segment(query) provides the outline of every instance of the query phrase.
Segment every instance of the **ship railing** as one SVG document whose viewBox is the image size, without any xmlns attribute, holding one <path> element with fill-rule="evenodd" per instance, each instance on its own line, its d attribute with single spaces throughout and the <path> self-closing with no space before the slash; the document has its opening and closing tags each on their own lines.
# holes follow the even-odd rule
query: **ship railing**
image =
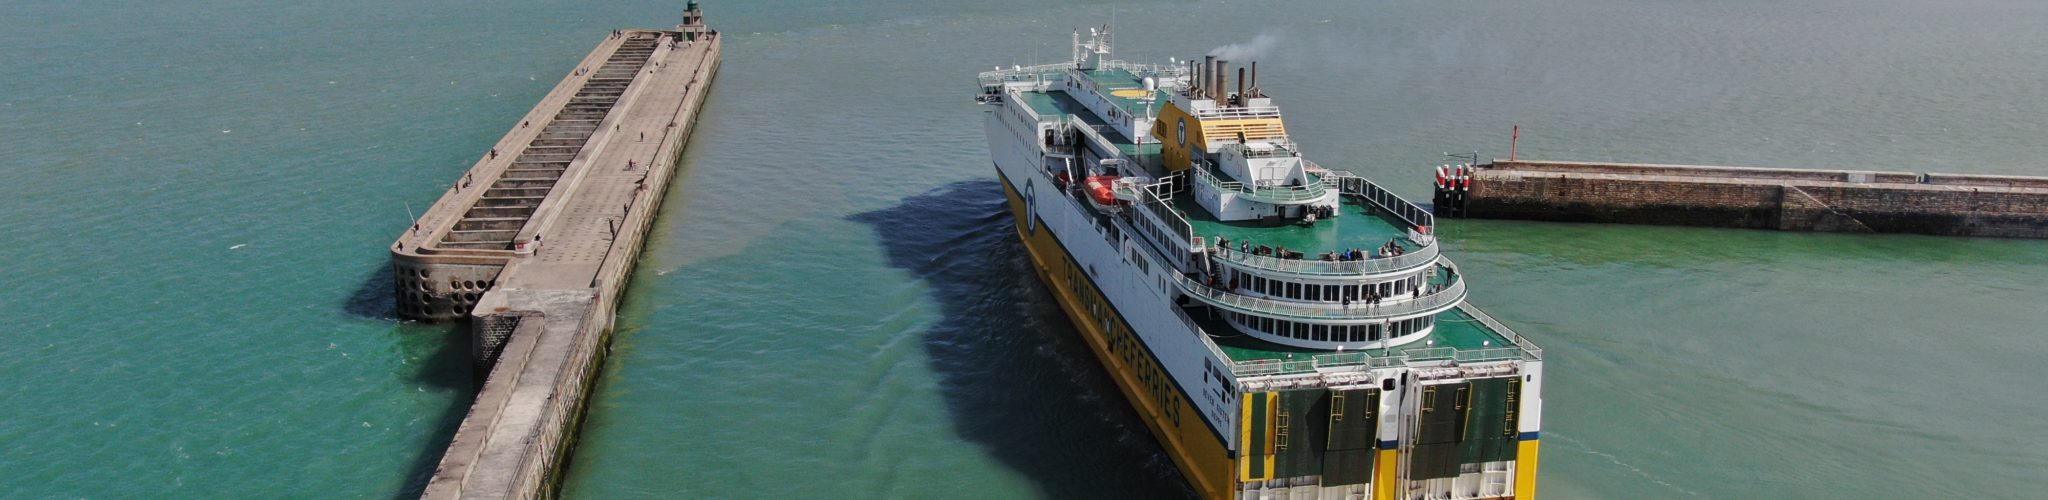
<svg viewBox="0 0 2048 500">
<path fill-rule="evenodd" d="M 1441 251 L 1440 247 L 1432 243 L 1424 245 L 1417 250 L 1396 256 L 1347 261 L 1329 261 L 1310 259 L 1286 259 L 1270 256 L 1256 255 L 1230 248 L 1216 247 L 1214 256 L 1228 265 L 1258 271 L 1264 271 L 1303 275 L 1330 276 L 1358 276 L 1387 273 L 1412 269 L 1435 262 Z"/>
<path fill-rule="evenodd" d="M 1026 66 L 1017 66 L 1010 69 L 1000 69 L 978 73 L 978 80 L 983 86 L 996 85 L 1018 82 L 1046 82 L 1063 78 L 1067 70 L 1075 66 L 1071 63 L 1054 63 Z"/>
<path fill-rule="evenodd" d="M 1177 317 L 1189 331 L 1194 333 L 1213 357 L 1227 366 L 1233 364 L 1230 357 L 1212 340 L 1208 338 L 1207 333 L 1180 307 L 1172 307 Z"/>
<path fill-rule="evenodd" d="M 1198 118 L 1206 119 L 1281 118 L 1279 107 L 1273 106 L 1263 106 L 1257 107 L 1241 106 L 1239 107 L 1223 107 L 1199 110 L 1194 113 Z"/>
<path fill-rule="evenodd" d="M 1197 180 L 1219 190 L 1233 193 L 1240 197 L 1267 204 L 1296 204 L 1314 201 L 1322 198 L 1328 190 L 1320 177 L 1311 176 L 1311 182 L 1303 186 L 1286 186 L 1258 187 L 1234 180 L 1223 180 L 1211 172 L 1212 167 L 1204 165 L 1192 169 Z"/>
<path fill-rule="evenodd" d="M 1296 157 L 1300 155 L 1300 150 L 1297 144 L 1285 137 L 1265 139 L 1260 141 L 1270 145 L 1271 149 L 1255 149 L 1246 144 L 1237 142 L 1226 142 L 1219 147 L 1219 151 L 1227 150 L 1234 151 L 1243 156 L 1250 158 Z"/>
<path fill-rule="evenodd" d="M 1203 245 L 1195 236 L 1192 224 L 1172 208 L 1171 204 L 1163 200 L 1158 194 L 1159 189 L 1165 188 L 1169 185 L 1163 182 L 1146 186 L 1138 190 L 1139 199 L 1137 205 L 1145 215 L 1136 218 L 1143 221 L 1149 236 L 1165 246 L 1161 251 L 1174 258 L 1179 268 L 1186 269 L 1186 258 L 1195 250 Z"/>
<path fill-rule="evenodd" d="M 1362 322 L 1430 314 L 1451 308 L 1461 302 L 1467 295 L 1465 281 L 1454 274 L 1447 285 L 1420 297 L 1378 305 L 1370 305 L 1280 300 L 1243 295 L 1205 285 L 1183 274 L 1174 273 L 1173 280 L 1185 294 L 1209 305 L 1230 311 L 1264 317 L 1306 320 Z"/>
<path fill-rule="evenodd" d="M 1439 366 L 1445 361 L 1460 363 L 1478 363 L 1511 360 L 1540 360 L 1540 356 L 1531 357 L 1525 348 L 1507 347 L 1466 350 L 1445 346 L 1401 349 L 1398 353 L 1388 353 L 1386 349 L 1369 349 L 1353 352 L 1317 354 L 1288 360 L 1256 360 L 1231 363 L 1232 374 L 1242 379 L 1267 376 L 1288 375 L 1337 370 L 1372 369 L 1399 366 Z"/>
<path fill-rule="evenodd" d="M 1281 360 L 1261 360 L 1238 362 L 1233 363 L 1231 367 L 1233 375 L 1243 378 L 1247 378 L 1274 375 L 1284 375 L 1316 372 L 1330 369 L 1349 368 L 1379 368 L 1399 365 L 1406 361 L 1406 357 L 1381 355 L 1376 357 L 1368 352 L 1313 354 L 1305 359 Z"/>
<path fill-rule="evenodd" d="M 1305 160 L 1309 172 L 1321 174 L 1325 181 L 1335 180 L 1343 194 L 1362 198 L 1409 224 L 1411 228 L 1434 228 L 1434 217 L 1430 212 L 1390 191 L 1366 179 L 1347 172 L 1330 170 Z"/>
<path fill-rule="evenodd" d="M 1543 350 L 1532 342 L 1521 336 L 1512 329 L 1479 309 L 1468 305 L 1461 305 L 1461 310 L 1470 315 L 1495 332 L 1512 343 L 1519 356 L 1532 360 L 1543 360 Z"/>
<path fill-rule="evenodd" d="M 1097 128 L 1078 116 L 1074 115 L 1068 115 L 1065 124 L 1081 132 L 1088 142 L 1095 146 L 1097 150 L 1105 152 L 1105 156 L 1112 157 L 1118 154 L 1118 149 L 1113 142 L 1102 136 Z"/>
</svg>

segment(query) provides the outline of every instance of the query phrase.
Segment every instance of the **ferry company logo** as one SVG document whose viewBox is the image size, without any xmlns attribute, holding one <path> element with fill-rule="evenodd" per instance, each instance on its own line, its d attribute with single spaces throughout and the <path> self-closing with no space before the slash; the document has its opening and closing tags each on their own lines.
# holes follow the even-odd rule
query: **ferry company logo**
<svg viewBox="0 0 2048 500">
<path fill-rule="evenodd" d="M 1027 178 L 1027 182 L 1023 196 L 1027 208 L 1026 213 L 1028 233 L 1036 234 L 1036 223 L 1038 219 L 1035 215 L 1035 183 L 1033 179 Z"/>
<path fill-rule="evenodd" d="M 1178 121 L 1177 132 L 1178 144 L 1184 147 L 1187 145 L 1187 124 L 1185 118 L 1180 118 Z"/>
</svg>

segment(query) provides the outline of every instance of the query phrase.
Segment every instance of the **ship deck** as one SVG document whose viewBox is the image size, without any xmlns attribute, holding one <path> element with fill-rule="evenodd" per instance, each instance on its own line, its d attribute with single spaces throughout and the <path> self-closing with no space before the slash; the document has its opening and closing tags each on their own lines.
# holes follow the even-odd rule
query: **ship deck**
<svg viewBox="0 0 2048 500">
<path fill-rule="evenodd" d="M 1028 106 L 1044 120 L 1062 120 L 1069 115 L 1077 117 L 1118 148 L 1124 156 L 1158 155 L 1162 146 L 1156 143 L 1139 145 L 1109 125 L 1093 112 L 1062 90 L 1049 90 L 1042 92 L 1029 91 L 1017 93 Z"/>
<path fill-rule="evenodd" d="M 1428 336 L 1387 350 L 1373 349 L 1368 353 L 1379 357 L 1383 352 L 1397 357 L 1421 349 L 1450 347 L 1462 351 L 1507 347 L 1515 345 L 1505 335 L 1490 328 L 1460 307 L 1437 315 L 1436 327 Z M 1233 362 L 1242 363 L 1272 360 L 1290 360 L 1316 355 L 1333 353 L 1333 351 L 1287 346 L 1260 340 L 1237 331 L 1221 318 L 1191 310 L 1189 315 Z"/>
<path fill-rule="evenodd" d="M 1347 196 L 1343 202 L 1338 217 L 1320 220 L 1310 227 L 1292 221 L 1276 224 L 1260 221 L 1220 221 L 1190 197 L 1181 195 L 1172 202 L 1189 222 L 1196 236 L 1213 238 L 1219 235 L 1230 240 L 1232 249 L 1236 249 L 1241 241 L 1249 241 L 1254 248 L 1261 245 L 1301 252 L 1310 260 L 1325 252 L 1355 248 L 1370 252 L 1393 239 L 1407 251 L 1415 251 L 1422 247 L 1406 239 L 1408 231 L 1404 223 L 1379 214 L 1380 209 L 1362 201 Z"/>
<path fill-rule="evenodd" d="M 1167 97 L 1164 91 L 1153 91 L 1157 93 L 1149 103 L 1143 99 L 1147 95 L 1143 90 L 1143 78 L 1125 69 L 1099 69 L 1083 71 L 1088 77 L 1102 86 L 1108 97 L 1127 110 L 1140 110 L 1149 105 L 1156 108 L 1158 104 L 1165 101 Z"/>
</svg>

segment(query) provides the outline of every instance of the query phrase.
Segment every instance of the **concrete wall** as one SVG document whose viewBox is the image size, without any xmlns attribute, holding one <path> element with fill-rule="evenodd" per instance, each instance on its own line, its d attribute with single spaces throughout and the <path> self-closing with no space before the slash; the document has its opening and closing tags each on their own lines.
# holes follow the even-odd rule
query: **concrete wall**
<svg viewBox="0 0 2048 500">
<path fill-rule="evenodd" d="M 1520 161 L 1497 163 L 1477 171 L 1463 208 L 1467 217 L 1583 222 L 1631 223 L 1812 231 L 1908 233 L 1939 235 L 2048 238 L 2048 178 L 1831 170 L 1805 170 Z"/>
<path fill-rule="evenodd" d="M 392 267 L 398 312 L 404 318 L 428 321 L 439 321 L 463 318 L 471 312 L 481 295 L 493 287 L 496 279 L 503 267 L 503 263 L 485 264 L 446 261 L 413 255 L 394 253 Z"/>
</svg>

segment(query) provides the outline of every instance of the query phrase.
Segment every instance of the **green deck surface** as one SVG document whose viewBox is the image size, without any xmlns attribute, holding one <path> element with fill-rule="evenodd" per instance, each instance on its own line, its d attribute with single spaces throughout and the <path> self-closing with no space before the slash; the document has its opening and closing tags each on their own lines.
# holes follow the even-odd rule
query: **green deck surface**
<svg viewBox="0 0 2048 500">
<path fill-rule="evenodd" d="M 1511 342 L 1459 308 L 1436 315 L 1436 329 L 1426 337 L 1390 349 L 1396 355 L 1412 350 L 1439 347 L 1450 347 L 1462 350 L 1473 350 L 1512 346 Z M 1257 339 L 1238 331 L 1220 317 L 1212 317 L 1197 311 L 1190 311 L 1190 315 L 1232 361 L 1239 362 L 1262 360 L 1286 360 L 1296 357 L 1305 360 L 1312 355 L 1332 353 L 1334 351 L 1286 346 Z M 1378 357 L 1383 350 L 1372 349 L 1369 353 Z"/>
<path fill-rule="evenodd" d="M 1196 236 L 1212 239 L 1220 235 L 1230 240 L 1231 249 L 1237 249 L 1240 241 L 1249 241 L 1254 248 L 1261 245 L 1301 252 L 1309 259 L 1317 258 L 1321 253 L 1354 248 L 1370 252 L 1395 238 L 1405 250 L 1413 251 L 1421 247 L 1408 241 L 1405 223 L 1375 214 L 1384 211 L 1346 196 L 1338 217 L 1320 220 L 1311 227 L 1292 222 L 1274 225 L 1257 221 L 1219 221 L 1189 196 L 1179 196 L 1174 201 L 1175 206 L 1188 220 Z"/>
<path fill-rule="evenodd" d="M 1087 70 L 1082 72 L 1089 78 L 1101 84 L 1103 88 L 1110 92 L 1104 92 L 1120 107 L 1134 112 L 1146 109 L 1148 105 L 1156 110 L 1159 104 L 1166 101 L 1167 97 L 1164 91 L 1155 91 L 1154 99 L 1149 103 L 1140 99 L 1123 97 L 1114 95 L 1114 91 L 1121 90 L 1143 89 L 1142 77 L 1123 69 L 1111 69 L 1109 70 Z"/>
<path fill-rule="evenodd" d="M 1119 149 L 1120 153 L 1126 156 L 1151 155 L 1158 155 L 1162 146 L 1157 143 L 1138 145 L 1110 126 L 1080 103 L 1069 96 L 1064 91 L 1054 90 L 1046 92 L 1019 92 L 1024 102 L 1043 118 L 1059 120 L 1068 115 L 1077 116 Z"/>
</svg>

